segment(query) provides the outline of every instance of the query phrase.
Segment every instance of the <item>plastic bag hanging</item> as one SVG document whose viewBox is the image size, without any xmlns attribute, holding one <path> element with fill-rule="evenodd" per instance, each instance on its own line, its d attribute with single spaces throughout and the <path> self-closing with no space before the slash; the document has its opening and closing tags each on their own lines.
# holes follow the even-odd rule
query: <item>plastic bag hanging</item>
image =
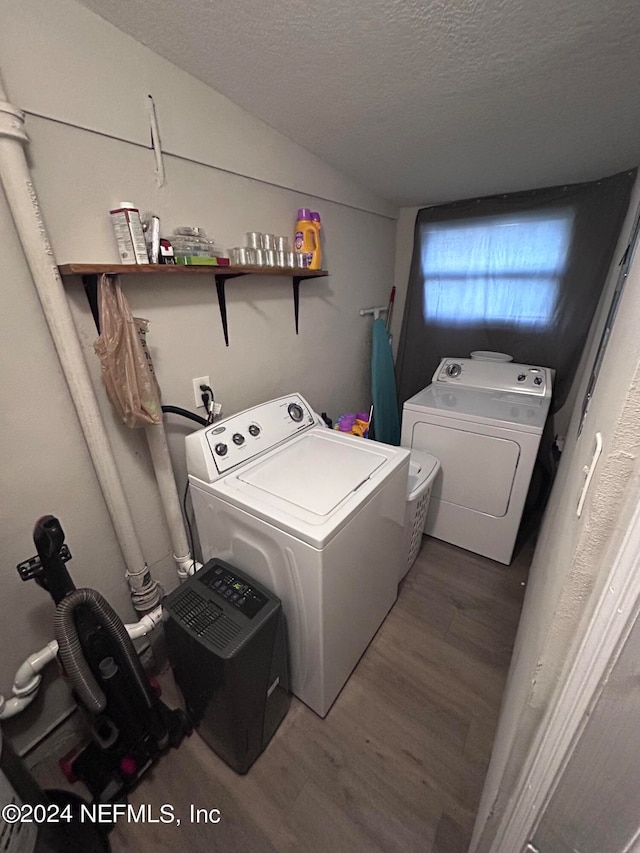
<svg viewBox="0 0 640 853">
<path fill-rule="evenodd" d="M 100 361 L 102 376 L 109 400 L 122 419 L 124 424 L 130 428 L 138 428 L 161 423 L 162 417 L 160 391 L 146 342 L 148 321 L 133 316 L 117 276 L 101 275 L 98 284 L 98 300 L 100 324 L 100 334 L 93 347 Z"/>
</svg>

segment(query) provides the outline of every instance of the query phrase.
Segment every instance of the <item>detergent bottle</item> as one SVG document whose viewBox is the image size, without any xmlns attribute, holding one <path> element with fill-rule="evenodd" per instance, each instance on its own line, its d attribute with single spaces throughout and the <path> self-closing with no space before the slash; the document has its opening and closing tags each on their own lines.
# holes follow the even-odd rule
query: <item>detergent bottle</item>
<svg viewBox="0 0 640 853">
<path fill-rule="evenodd" d="M 321 269 L 321 258 L 319 238 L 320 218 L 316 212 L 317 219 L 312 218 L 314 215 L 309 208 L 298 209 L 297 219 L 295 229 L 295 251 L 305 255 L 305 266 L 311 269 Z"/>
<path fill-rule="evenodd" d="M 322 269 L 322 254 L 320 234 L 321 226 L 322 228 L 320 214 L 317 212 L 311 211 L 311 219 L 315 226 L 316 230 L 316 244 L 317 248 L 313 259 L 310 264 L 310 268 L 315 269 Z"/>
</svg>

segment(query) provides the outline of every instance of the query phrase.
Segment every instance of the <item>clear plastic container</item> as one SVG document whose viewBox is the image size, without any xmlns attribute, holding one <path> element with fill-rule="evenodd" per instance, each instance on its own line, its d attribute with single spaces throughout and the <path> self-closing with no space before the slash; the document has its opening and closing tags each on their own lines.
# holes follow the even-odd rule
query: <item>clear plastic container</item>
<svg viewBox="0 0 640 853">
<path fill-rule="evenodd" d="M 246 245 L 248 248 L 259 249 L 263 249 L 264 247 L 263 236 L 262 232 L 246 232 Z"/>
<path fill-rule="evenodd" d="M 256 263 L 255 258 L 256 250 L 245 247 L 236 247 L 229 249 L 230 264 L 233 266 L 242 266 L 253 265 Z"/>
<path fill-rule="evenodd" d="M 201 227 L 195 226 L 179 226 L 174 229 L 174 235 L 191 237 L 206 238 L 206 232 Z"/>
<path fill-rule="evenodd" d="M 205 257 L 212 257 L 220 253 L 212 240 L 202 237 L 191 237 L 176 235 L 169 238 L 176 254 Z"/>
</svg>

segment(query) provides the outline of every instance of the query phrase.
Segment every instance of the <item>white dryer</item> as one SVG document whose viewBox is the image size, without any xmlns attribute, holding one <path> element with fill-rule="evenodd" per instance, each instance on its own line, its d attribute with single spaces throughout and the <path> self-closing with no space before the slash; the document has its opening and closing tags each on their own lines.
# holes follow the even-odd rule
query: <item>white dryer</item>
<svg viewBox="0 0 640 853">
<path fill-rule="evenodd" d="M 510 563 L 542 433 L 551 402 L 552 376 L 549 368 L 506 362 L 445 358 L 438 367 L 429 386 L 408 400 L 403 407 L 401 445 L 426 451 L 440 460 L 441 469 L 434 484 L 424 533 L 506 564 Z"/>
<path fill-rule="evenodd" d="M 395 601 L 403 552 L 403 529 L 410 451 L 335 432 L 319 424 L 308 404 L 299 394 L 291 394 L 229 417 L 186 437 L 186 452 L 191 496 L 204 560 L 217 556 L 242 569 L 281 598 L 288 628 L 292 692 L 318 714 L 324 717 Z M 225 591 L 233 602 L 234 590 Z"/>
</svg>

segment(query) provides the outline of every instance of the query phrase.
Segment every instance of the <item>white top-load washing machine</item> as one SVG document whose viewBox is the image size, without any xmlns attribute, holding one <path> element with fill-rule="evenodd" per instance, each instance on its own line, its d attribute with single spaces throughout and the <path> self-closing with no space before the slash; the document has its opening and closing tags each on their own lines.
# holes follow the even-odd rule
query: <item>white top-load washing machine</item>
<svg viewBox="0 0 640 853">
<path fill-rule="evenodd" d="M 191 496 L 204 560 L 217 556 L 242 569 L 275 593 L 283 602 L 289 641 L 292 692 L 318 714 L 324 717 L 395 601 L 403 552 L 403 527 L 410 451 L 332 431 L 320 424 L 304 398 L 293 393 L 232 416 L 187 436 L 186 453 Z M 223 591 L 233 602 L 234 590 Z"/>
<path fill-rule="evenodd" d="M 408 400 L 403 407 L 401 445 L 429 452 L 441 462 L 441 469 L 434 485 L 424 533 L 506 564 L 510 563 L 542 433 L 551 402 L 552 374 L 548 368 L 507 362 L 444 358 L 438 367 L 429 386 Z"/>
</svg>

